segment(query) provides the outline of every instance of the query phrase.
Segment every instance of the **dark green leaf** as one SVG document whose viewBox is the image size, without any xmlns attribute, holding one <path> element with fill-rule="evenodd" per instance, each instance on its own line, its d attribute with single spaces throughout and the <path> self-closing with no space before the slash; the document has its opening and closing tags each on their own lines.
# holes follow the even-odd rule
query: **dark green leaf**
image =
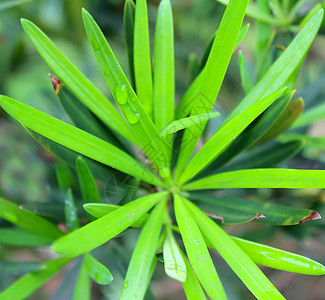
<svg viewBox="0 0 325 300">
<path fill-rule="evenodd" d="M 80 188 L 84 203 L 99 203 L 101 202 L 100 197 L 100 195 L 93 176 L 87 164 L 83 159 L 83 158 L 79 156 L 76 160 L 76 167 Z"/>
<path fill-rule="evenodd" d="M 240 219 L 243 216 L 247 216 L 254 213 L 256 215 L 261 214 L 265 218 L 255 218 L 261 223 L 276 225 L 293 225 L 319 219 L 320 215 L 316 211 L 305 209 L 280 205 L 269 202 L 262 202 L 236 197 L 217 197 L 210 195 L 198 193 L 190 193 L 188 197 L 193 200 L 198 201 L 198 205 L 202 210 L 209 209 L 208 212 L 219 215 L 224 218 L 226 224 L 229 216 Z"/>
<path fill-rule="evenodd" d="M 70 232 L 75 230 L 79 227 L 79 223 L 77 210 L 73 197 L 71 189 L 68 189 L 65 199 L 65 213 L 66 223 L 67 227 Z"/>
<path fill-rule="evenodd" d="M 36 262 L 19 262 L 5 261 L 1 261 L 0 263 L 1 275 L 6 277 L 21 276 L 29 272 L 38 271 L 44 269 L 44 265 L 40 263 Z"/>
<path fill-rule="evenodd" d="M 71 258 L 64 257 L 66 258 L 61 258 L 50 261 L 44 264 L 44 269 L 30 273 L 22 277 L 8 288 L 0 293 L 0 300 L 20 300 L 25 299 L 40 287 L 53 276 L 68 263 L 71 261 Z"/>
<path fill-rule="evenodd" d="M 91 281 L 84 263 L 82 263 L 80 267 L 73 294 L 72 296 L 72 300 L 90 300 L 91 298 Z"/>
</svg>

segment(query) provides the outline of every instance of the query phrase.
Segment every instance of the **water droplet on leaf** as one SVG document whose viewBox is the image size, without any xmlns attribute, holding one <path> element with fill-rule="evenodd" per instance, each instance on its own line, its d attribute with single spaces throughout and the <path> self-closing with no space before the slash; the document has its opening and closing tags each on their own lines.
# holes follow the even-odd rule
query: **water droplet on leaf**
<svg viewBox="0 0 325 300">
<path fill-rule="evenodd" d="M 115 88 L 114 93 L 116 101 L 121 105 L 125 105 L 127 103 L 128 99 L 128 92 L 126 88 L 126 85 L 122 85 Z"/>
</svg>

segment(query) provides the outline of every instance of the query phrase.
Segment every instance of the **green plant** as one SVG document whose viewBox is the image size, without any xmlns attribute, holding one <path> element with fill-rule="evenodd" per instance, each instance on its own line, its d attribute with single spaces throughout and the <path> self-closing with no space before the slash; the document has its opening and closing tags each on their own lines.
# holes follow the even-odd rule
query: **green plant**
<svg viewBox="0 0 325 300">
<path fill-rule="evenodd" d="M 206 299 L 205 292 L 211 299 L 223 299 L 227 297 L 208 250 L 215 249 L 229 265 L 257 299 L 283 299 L 283 297 L 256 265 L 257 264 L 297 273 L 315 275 L 325 274 L 325 267 L 319 263 L 295 254 L 230 236 L 220 227 L 215 219 L 234 224 L 255 221 L 270 224 L 293 225 L 321 218 L 316 211 L 253 201 L 228 193 L 228 189 L 271 188 L 325 188 L 325 171 L 270 168 L 293 156 L 305 145 L 302 137 L 284 143 L 274 140 L 294 123 L 303 110 L 303 99 L 290 101 L 295 93 L 286 86 L 302 62 L 317 32 L 323 17 L 323 10 L 316 10 L 286 50 L 254 85 L 250 82 L 242 53 L 240 57 L 241 74 L 247 95 L 209 140 L 193 155 L 197 143 L 204 130 L 207 120 L 220 114 L 212 111 L 232 55 L 248 28 L 241 28 L 249 0 L 231 0 L 227 7 L 206 61 L 174 111 L 175 99 L 173 33 L 171 6 L 169 0 L 162 0 L 158 10 L 154 54 L 154 71 L 152 79 L 146 0 L 139 0 L 135 7 L 131 0 L 127 0 L 125 6 L 125 30 L 130 69 L 130 83 L 124 73 L 100 29 L 88 12 L 83 10 L 82 14 L 86 32 L 97 60 L 111 92 L 123 115 L 114 106 L 56 47 L 41 30 L 28 20 L 22 20 L 22 25 L 30 40 L 59 78 L 51 77 L 56 94 L 75 126 L 70 125 L 6 96 L 0 96 L 1 107 L 21 123 L 34 138 L 69 165 L 76 167 L 89 223 L 79 228 L 79 221 L 85 221 L 73 200 L 68 170 L 64 167 L 57 170 L 61 189 L 65 194 L 65 224 L 69 233 L 65 234 L 51 222 L 4 199 L 0 199 L 0 216 L 24 229 L 2 229 L 4 235 L 14 237 L 26 246 L 50 245 L 53 251 L 64 256 L 39 266 L 33 266 L 36 270 L 24 276 L 0 294 L 0 299 L 22 299 L 28 296 L 76 256 L 83 256 L 73 299 L 90 299 L 89 276 L 100 284 L 109 284 L 112 279 L 110 272 L 88 253 L 123 233 L 129 227 L 142 228 L 129 264 L 120 299 L 140 299 L 144 297 L 157 262 L 157 253 L 162 250 L 166 274 L 182 283 L 188 299 Z M 103 181 L 112 176 L 122 191 L 120 206 L 102 203 L 92 174 Z M 186 255 L 177 243 L 178 233 L 184 243 Z M 231 160 L 245 150 L 249 150 L 243 159 Z M 208 190 L 222 190 L 215 197 Z M 144 195 L 135 200 L 138 189 Z M 194 190 L 205 190 L 201 194 Z"/>
</svg>

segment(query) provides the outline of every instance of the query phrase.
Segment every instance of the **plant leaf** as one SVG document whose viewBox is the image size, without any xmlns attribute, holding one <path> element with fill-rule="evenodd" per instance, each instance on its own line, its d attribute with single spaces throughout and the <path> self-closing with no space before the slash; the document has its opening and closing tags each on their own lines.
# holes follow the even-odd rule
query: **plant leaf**
<svg viewBox="0 0 325 300">
<path fill-rule="evenodd" d="M 17 6 L 30 2 L 32 1 L 30 0 L 11 0 L 9 1 L 2 1 L 0 5 L 0 11 L 4 10 Z"/>
<path fill-rule="evenodd" d="M 188 59 L 188 63 L 187 67 L 188 73 L 188 83 L 189 85 L 194 81 L 198 74 L 200 70 L 200 68 L 198 58 L 196 54 L 197 53 L 191 53 L 189 54 Z"/>
<path fill-rule="evenodd" d="M 197 224 L 185 205 L 182 198 L 177 193 L 174 197 L 175 212 L 176 218 L 186 251 L 192 266 L 207 294 L 213 299 L 227 299 L 226 295 L 210 256 L 203 238 Z"/>
<path fill-rule="evenodd" d="M 65 208 L 64 206 L 66 222 L 67 227 L 69 230 L 71 232 L 75 230 L 79 227 L 79 223 L 77 211 L 73 197 L 71 189 L 69 188 L 67 191 L 65 199 Z"/>
<path fill-rule="evenodd" d="M 325 119 L 325 103 L 322 103 L 307 110 L 301 115 L 295 123 L 294 122 L 293 128 L 298 128 L 306 126 L 314 123 L 318 121 L 323 120 Z"/>
<path fill-rule="evenodd" d="M 50 67 L 58 76 L 85 105 L 100 119 L 106 124 L 127 139 L 133 142 L 134 141 L 134 137 L 131 131 L 117 110 L 103 94 L 72 64 L 52 42 L 38 27 L 31 22 L 22 18 L 21 23 L 26 34 L 37 50 Z"/>
<path fill-rule="evenodd" d="M 241 79 L 242 85 L 244 90 L 247 95 L 253 87 L 253 84 L 250 78 L 244 54 L 242 50 L 240 50 L 239 53 L 239 63 Z"/>
<path fill-rule="evenodd" d="M 325 274 L 325 266 L 315 261 L 303 256 L 282 250 L 272 247 L 235 237 L 231 237 L 238 245 L 256 264 L 280 270 L 302 274 L 311 275 L 321 275 Z"/>
<path fill-rule="evenodd" d="M 81 155 L 78 153 L 51 140 L 28 128 L 24 126 L 25 130 L 41 145 L 48 151 L 68 165 L 73 168 L 75 168 L 75 162 L 77 157 Z M 87 163 L 94 175 L 100 180 L 105 181 L 112 176 L 112 172 L 116 173 L 116 170 L 108 167 L 94 160 L 88 158 L 82 155 L 82 156 Z M 123 176 L 129 176 L 122 173 L 119 173 Z"/>
<path fill-rule="evenodd" d="M 192 159 L 187 166 L 182 175 L 179 181 L 179 184 L 182 184 L 190 179 L 200 172 L 206 166 L 212 161 L 215 160 L 238 135 L 264 111 L 283 93 L 283 89 L 259 101 L 250 107 L 216 132 L 205 144 Z"/>
<path fill-rule="evenodd" d="M 192 300 L 205 300 L 207 299 L 203 290 L 191 266 L 184 254 L 181 252 L 182 257 L 185 263 L 186 271 L 187 275 L 186 277 L 186 281 L 182 283 L 187 299 Z"/>
<path fill-rule="evenodd" d="M 0 228 L 0 245 L 4 246 L 19 247 L 34 247 L 47 246 L 51 244 L 53 242 L 54 238 L 50 238 L 31 232 L 19 229 L 4 228 Z"/>
<path fill-rule="evenodd" d="M 96 260 L 93 256 L 89 254 L 85 254 L 84 257 L 84 264 L 88 273 L 91 278 L 101 285 L 108 285 L 113 279 L 113 277 L 108 269 L 102 264 Z"/>
<path fill-rule="evenodd" d="M 209 241 L 233 270 L 246 286 L 254 295 L 258 299 L 285 299 L 281 294 L 247 255 L 222 229 L 199 209 L 189 201 L 186 201 L 186 205 L 195 219 L 205 238 Z"/>
<path fill-rule="evenodd" d="M 153 92 L 152 73 L 150 53 L 149 27 L 148 22 L 147 9 L 147 5 L 146 0 L 140 0 L 136 2 L 135 9 L 134 36 L 134 64 L 135 78 L 137 94 L 139 98 L 142 103 L 145 110 L 150 117 L 152 115 L 153 101 Z"/>
<path fill-rule="evenodd" d="M 29 231 L 40 235 L 49 239 L 53 239 L 57 238 L 63 234 L 61 230 L 52 223 L 43 218 L 38 216 L 31 212 L 22 208 L 16 204 L 4 199 L 5 198 L 0 197 L 0 217 L 20 227 Z"/>
<path fill-rule="evenodd" d="M 73 259 L 65 257 L 49 261 L 44 264 L 44 269 L 27 274 L 10 286 L 5 290 L 0 293 L 0 299 L 3 300 L 13 300 L 11 299 L 20 300 L 25 299 L 40 287 L 53 276 L 68 263 Z"/>
<path fill-rule="evenodd" d="M 169 162 L 165 149 L 165 146 L 159 136 L 156 128 L 152 122 L 128 81 L 124 73 L 114 55 L 102 32 L 94 20 L 88 12 L 83 9 L 82 15 L 87 34 L 93 49 L 96 58 L 109 87 L 134 133 L 138 140 L 138 143 L 143 151 L 148 154 L 152 161 L 157 166 L 162 177 L 169 177 L 170 169 L 167 167 Z"/>
<path fill-rule="evenodd" d="M 88 213 L 97 218 L 99 218 L 103 217 L 109 213 L 116 210 L 120 208 L 120 206 L 108 204 L 100 203 L 88 203 L 83 205 L 84 208 Z M 144 215 L 137 220 L 137 221 L 132 224 L 132 227 L 143 227 L 149 216 L 149 214 L 144 214 Z"/>
<path fill-rule="evenodd" d="M 280 205 L 269 202 L 264 202 L 235 197 L 215 197 L 212 195 L 191 192 L 188 197 L 192 200 L 198 201 L 197 205 L 203 210 L 207 210 L 213 214 L 216 214 L 224 218 L 224 222 L 228 224 L 229 217 L 238 218 L 239 220 L 245 216 L 254 215 L 252 214 L 265 216 L 256 218 L 257 222 L 262 223 L 276 225 L 294 225 L 306 222 L 308 221 L 320 219 L 320 215 L 316 211 L 305 209 Z"/>
<path fill-rule="evenodd" d="M 160 132 L 159 135 L 162 136 L 172 134 L 183 129 L 188 128 L 194 125 L 208 120 L 216 117 L 220 116 L 220 112 L 211 112 L 209 113 L 205 113 L 177 120 L 171 123 Z"/>
<path fill-rule="evenodd" d="M 307 170 L 285 169 L 252 169 L 250 170 L 241 170 L 223 173 L 204 178 L 188 184 L 182 189 L 186 190 L 207 189 L 218 189 L 241 188 L 325 188 L 325 171 L 319 170 Z"/>
<path fill-rule="evenodd" d="M 162 0 L 159 5 L 157 16 L 155 36 L 154 59 L 155 64 L 154 69 L 154 121 L 158 131 L 162 130 L 174 120 L 175 83 L 174 58 L 174 51 L 173 22 L 171 5 L 169 0 Z"/>
<path fill-rule="evenodd" d="M 257 141 L 255 145 L 261 144 L 266 142 L 276 137 L 287 130 L 294 124 L 294 129 L 295 127 L 295 122 L 299 116 L 300 116 L 304 109 L 304 102 L 302 98 L 298 98 L 289 103 L 289 104 L 285 109 L 277 120 L 269 130 Z"/>
<path fill-rule="evenodd" d="M 137 299 L 143 299 L 150 281 L 153 270 L 151 270 L 152 261 L 154 260 L 162 224 L 167 201 L 167 197 L 164 197 L 156 207 L 154 208 L 142 230 L 131 258 L 128 268 L 123 287 L 120 298 L 121 300 L 126 299 L 126 300 Z"/>
<path fill-rule="evenodd" d="M 219 169 L 213 173 L 221 173 L 226 172 L 243 169 L 269 168 L 276 166 L 292 157 L 300 151 L 304 147 L 305 143 L 303 140 L 295 140 L 285 143 L 273 143 L 263 148 L 258 151 L 250 152 L 242 158 L 227 166 L 223 167 Z"/>
<path fill-rule="evenodd" d="M 107 141 L 115 146 L 119 148 L 123 148 L 122 144 L 118 140 L 114 134 L 106 127 L 102 124 L 100 120 L 93 115 L 89 110 L 60 80 L 50 75 L 51 81 L 54 88 L 55 93 L 66 113 L 69 117 L 75 126 L 89 133 Z"/>
<path fill-rule="evenodd" d="M 176 118 L 178 119 L 197 114 L 210 112 L 212 109 L 219 92 L 222 83 L 235 46 L 248 3 L 248 0 L 232 0 L 227 7 L 216 35 L 208 60 L 204 69 L 185 94 L 179 104 L 176 111 Z M 176 167 L 175 174 L 177 180 L 183 172 L 185 167 L 193 152 L 196 144 L 204 128 L 200 123 L 200 126 L 193 126 L 190 130 L 186 130 L 183 137 L 181 148 Z"/>
<path fill-rule="evenodd" d="M 0 103 L 3 109 L 12 116 L 27 127 L 62 145 L 80 153 L 110 166 L 128 174 L 142 179 L 160 185 L 162 184 L 157 177 L 138 162 L 130 156 L 117 148 L 102 140 L 88 133 L 26 105 L 8 97 L 4 96 L 0 96 Z"/>
<path fill-rule="evenodd" d="M 148 211 L 153 206 L 160 200 L 166 196 L 168 192 L 162 192 L 140 198 L 135 201 L 129 203 L 101 218 L 88 224 L 85 226 L 55 241 L 52 245 L 52 250 L 63 255 L 75 256 L 86 253 L 103 244 L 117 235 L 130 226 Z M 96 235 L 96 239 L 92 238 Z"/>
<path fill-rule="evenodd" d="M 66 164 L 56 164 L 55 167 L 55 169 L 57 180 L 60 190 L 62 192 L 63 196 L 69 188 L 73 185 L 73 176 L 68 165 Z"/>
<path fill-rule="evenodd" d="M 91 281 L 84 263 L 82 263 L 78 274 L 74 290 L 72 297 L 72 300 L 90 300 L 91 298 Z"/>
<path fill-rule="evenodd" d="M 305 134 L 287 134 L 279 137 L 278 140 L 285 142 L 295 140 L 302 140 L 306 142 L 305 147 L 310 147 L 314 148 L 325 149 L 325 137 L 312 137 Z"/>
<path fill-rule="evenodd" d="M 135 9 L 135 5 L 133 1 L 134 0 L 126 0 L 124 6 L 124 12 L 123 17 L 124 29 L 125 43 L 127 52 L 129 68 L 130 75 L 130 79 L 133 87 L 135 87 L 134 63 L 134 27 Z"/>
<path fill-rule="evenodd" d="M 87 164 L 83 159 L 83 158 L 79 156 L 76 160 L 76 167 L 80 188 L 84 203 L 99 203 L 101 202 L 100 197 L 100 195 L 93 176 Z"/>
<path fill-rule="evenodd" d="M 254 103 L 263 97 L 279 89 L 296 69 L 305 56 L 309 48 L 317 33 L 323 17 L 323 10 L 319 10 L 314 15 L 290 44 L 282 55 L 275 62 L 251 91 L 240 103 L 234 110 L 227 119 L 228 121 L 236 116 L 252 105 Z"/>
<path fill-rule="evenodd" d="M 168 217 L 165 226 L 166 235 L 163 247 L 164 266 L 165 272 L 168 276 L 176 280 L 181 282 L 185 282 L 187 276 L 186 269 L 186 265 L 183 258 L 172 231 L 171 222 L 168 215 Z"/>
</svg>

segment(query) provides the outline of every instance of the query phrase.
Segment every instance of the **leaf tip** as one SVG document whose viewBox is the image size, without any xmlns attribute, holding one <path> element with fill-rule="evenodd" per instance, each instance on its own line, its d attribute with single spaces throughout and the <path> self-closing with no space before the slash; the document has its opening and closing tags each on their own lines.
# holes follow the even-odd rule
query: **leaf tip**
<svg viewBox="0 0 325 300">
<path fill-rule="evenodd" d="M 63 83 L 59 79 L 55 77 L 50 74 L 48 74 L 49 76 L 54 89 L 55 93 L 58 94 L 60 87 Z"/>
<path fill-rule="evenodd" d="M 317 212 L 316 211 L 312 211 L 310 215 L 299 221 L 299 224 L 315 220 L 317 220 L 321 219 L 321 215 Z"/>
<path fill-rule="evenodd" d="M 260 213 L 258 213 L 256 217 L 251 220 L 253 221 L 261 219 L 266 218 L 266 216 Z"/>
</svg>

